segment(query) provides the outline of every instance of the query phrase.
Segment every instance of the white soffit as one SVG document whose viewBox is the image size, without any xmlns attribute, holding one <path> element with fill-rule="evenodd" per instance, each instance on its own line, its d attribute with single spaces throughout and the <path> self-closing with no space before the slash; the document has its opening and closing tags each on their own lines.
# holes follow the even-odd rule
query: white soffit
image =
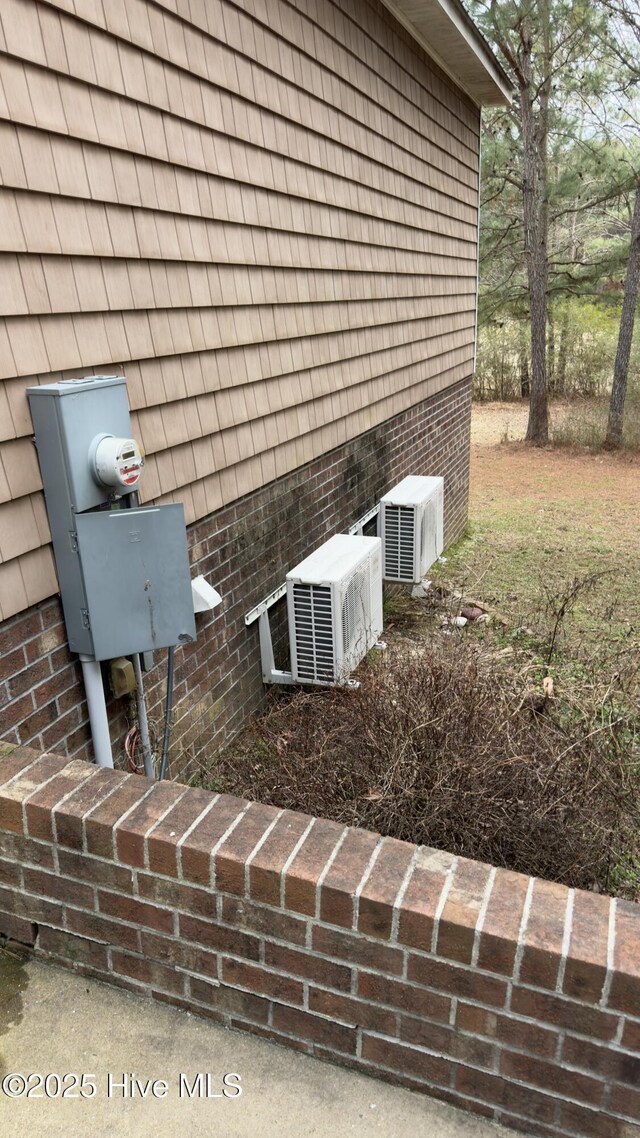
<svg viewBox="0 0 640 1138">
<path fill-rule="evenodd" d="M 384 4 L 420 45 L 471 98 L 478 106 L 496 106 L 510 104 L 513 92 L 513 84 L 459 0 L 381 0 Z"/>
</svg>

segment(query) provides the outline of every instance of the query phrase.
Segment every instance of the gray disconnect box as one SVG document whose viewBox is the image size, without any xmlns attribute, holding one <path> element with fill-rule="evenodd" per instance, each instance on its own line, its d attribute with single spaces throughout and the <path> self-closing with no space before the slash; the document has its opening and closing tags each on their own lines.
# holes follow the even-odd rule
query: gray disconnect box
<svg viewBox="0 0 640 1138">
<path fill-rule="evenodd" d="M 196 636 L 183 505 L 126 508 L 139 476 L 134 455 L 140 459 L 131 431 L 125 379 L 121 376 L 97 376 L 29 388 L 28 392 L 70 649 L 103 660 L 193 641 Z M 106 440 L 116 454 L 118 442 L 125 444 L 116 455 L 119 483 L 116 491 L 98 480 L 94 458 L 98 444 Z"/>
</svg>

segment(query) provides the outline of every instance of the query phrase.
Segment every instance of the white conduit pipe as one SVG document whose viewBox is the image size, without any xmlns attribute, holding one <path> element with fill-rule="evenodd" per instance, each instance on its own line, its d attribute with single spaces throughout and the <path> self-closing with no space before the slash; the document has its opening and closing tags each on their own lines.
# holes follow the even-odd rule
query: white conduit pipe
<svg viewBox="0 0 640 1138">
<path fill-rule="evenodd" d="M 146 706 L 141 665 L 139 654 L 133 654 L 133 662 L 137 691 L 137 700 L 138 722 L 143 753 L 145 775 L 152 780 L 156 778 L 155 766 L 151 747 Z"/>
<path fill-rule="evenodd" d="M 82 668 L 85 691 L 88 707 L 95 761 L 97 765 L 103 767 L 114 768 L 106 706 L 100 663 L 91 656 L 80 654 L 80 660 Z"/>
</svg>

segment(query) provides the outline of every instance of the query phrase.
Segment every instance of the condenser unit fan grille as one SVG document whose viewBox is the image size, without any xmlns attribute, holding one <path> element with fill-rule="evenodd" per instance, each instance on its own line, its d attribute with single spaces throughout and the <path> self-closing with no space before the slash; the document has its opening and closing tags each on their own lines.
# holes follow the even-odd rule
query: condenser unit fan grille
<svg viewBox="0 0 640 1138">
<path fill-rule="evenodd" d="M 349 658 L 353 650 L 367 644 L 367 631 L 370 625 L 370 601 L 368 585 L 368 573 L 361 569 L 351 577 L 344 596 L 342 608 L 342 625 L 343 647 L 345 657 Z"/>
<path fill-rule="evenodd" d="M 303 681 L 332 681 L 335 676 L 331 591 L 330 587 L 312 584 L 297 583 L 293 584 L 293 599 L 297 671 L 299 679 Z"/>
<path fill-rule="evenodd" d="M 431 499 L 426 503 L 423 515 L 422 524 L 421 547 L 421 565 L 426 566 L 431 566 L 438 556 L 437 547 L 437 537 L 436 533 L 437 521 L 437 509 L 435 499 Z"/>
<path fill-rule="evenodd" d="M 385 503 L 384 530 L 384 578 L 413 582 L 414 578 L 414 538 L 415 512 L 413 507 L 401 506 Z"/>
</svg>

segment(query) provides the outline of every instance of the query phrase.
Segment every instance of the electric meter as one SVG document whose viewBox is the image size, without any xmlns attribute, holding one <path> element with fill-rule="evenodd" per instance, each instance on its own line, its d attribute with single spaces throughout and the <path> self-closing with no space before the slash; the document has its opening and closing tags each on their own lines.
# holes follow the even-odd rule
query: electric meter
<svg viewBox="0 0 640 1138">
<path fill-rule="evenodd" d="M 133 439 L 104 434 L 93 441 L 90 451 L 90 462 L 93 476 L 98 484 L 120 493 L 129 493 L 135 490 L 139 483 L 144 460 L 137 442 Z"/>
<path fill-rule="evenodd" d="M 142 478 L 143 452 L 133 435 L 124 376 L 88 376 L 29 388 L 29 400 L 70 650 L 102 662 L 193 641 L 196 634 L 184 514 L 180 503 L 138 507 L 134 499 Z"/>
</svg>

